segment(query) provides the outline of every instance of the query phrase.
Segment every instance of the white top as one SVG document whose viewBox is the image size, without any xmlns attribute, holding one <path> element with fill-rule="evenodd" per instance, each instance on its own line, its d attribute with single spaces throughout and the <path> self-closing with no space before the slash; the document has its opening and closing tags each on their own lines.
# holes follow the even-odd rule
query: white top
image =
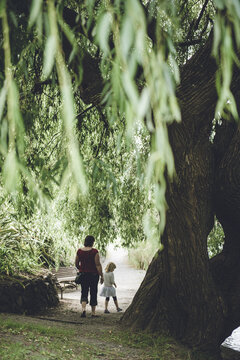
<svg viewBox="0 0 240 360">
<path fill-rule="evenodd" d="M 103 274 L 104 280 L 104 286 L 108 287 L 113 286 L 114 282 L 115 284 L 114 276 L 113 272 L 106 272 Z"/>
</svg>

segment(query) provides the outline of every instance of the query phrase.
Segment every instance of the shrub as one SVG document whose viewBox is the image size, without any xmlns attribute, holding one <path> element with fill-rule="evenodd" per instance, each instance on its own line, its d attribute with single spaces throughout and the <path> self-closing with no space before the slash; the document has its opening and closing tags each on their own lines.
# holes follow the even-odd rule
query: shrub
<svg viewBox="0 0 240 360">
<path fill-rule="evenodd" d="M 145 241 L 141 243 L 135 248 L 130 249 L 128 253 L 129 259 L 130 264 L 136 268 L 137 269 L 141 269 L 145 270 L 147 269 L 155 254 L 159 248 L 159 244 L 155 242 L 147 241 L 149 242 Z"/>
</svg>

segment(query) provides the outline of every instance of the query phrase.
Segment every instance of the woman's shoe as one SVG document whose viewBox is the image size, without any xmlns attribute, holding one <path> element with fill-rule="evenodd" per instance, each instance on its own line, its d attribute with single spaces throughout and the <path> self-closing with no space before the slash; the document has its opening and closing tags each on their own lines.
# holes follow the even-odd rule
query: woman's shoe
<svg viewBox="0 0 240 360">
<path fill-rule="evenodd" d="M 81 315 L 81 318 L 86 318 L 86 311 L 83 311 Z"/>
<path fill-rule="evenodd" d="M 106 309 L 104 312 L 104 313 L 109 314 L 110 313 L 109 310 Z"/>
<path fill-rule="evenodd" d="M 117 312 L 121 312 L 123 310 L 121 308 L 117 308 Z"/>
</svg>

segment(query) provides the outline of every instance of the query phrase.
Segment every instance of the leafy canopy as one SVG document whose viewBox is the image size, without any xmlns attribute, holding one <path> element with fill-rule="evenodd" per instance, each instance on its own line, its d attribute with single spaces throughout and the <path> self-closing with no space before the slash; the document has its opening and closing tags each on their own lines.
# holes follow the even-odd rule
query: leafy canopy
<svg viewBox="0 0 240 360">
<path fill-rule="evenodd" d="M 0 0 L 1 31 L 0 36 L 1 51 L 0 64 L 0 159 L 3 206 L 11 206 L 18 221 L 32 228 L 36 225 L 44 229 L 45 235 L 39 236 L 53 261 L 58 263 L 71 257 L 70 253 L 84 235 L 90 232 L 96 236 L 99 248 L 104 251 L 108 243 L 114 239 L 120 238 L 125 246 L 133 245 L 146 237 L 160 238 L 165 225 L 165 175 L 174 177 L 174 159 L 168 139 L 167 126 L 175 121 L 181 121 L 181 113 L 176 95 L 181 68 L 192 55 L 205 44 L 212 30 L 214 35 L 213 52 L 219 66 L 217 85 L 219 97 L 215 113 L 223 113 L 228 102 L 232 114 L 237 117 L 236 105 L 230 89 L 233 63 L 239 65 L 234 46 L 240 43 L 239 27 L 240 5 L 238 0 L 192 1 L 117 0 L 53 1 L 36 0 L 16 2 L 12 0 Z M 70 244 L 69 251 L 59 250 L 64 242 Z M 50 231 L 50 224 L 59 224 L 59 231 Z"/>
</svg>

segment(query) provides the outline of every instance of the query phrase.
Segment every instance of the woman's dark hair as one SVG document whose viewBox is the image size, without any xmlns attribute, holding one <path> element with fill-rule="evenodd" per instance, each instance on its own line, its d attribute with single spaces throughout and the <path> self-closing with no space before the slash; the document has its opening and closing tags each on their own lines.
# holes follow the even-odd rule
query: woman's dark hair
<svg viewBox="0 0 240 360">
<path fill-rule="evenodd" d="M 87 246 L 92 247 L 95 240 L 95 238 L 93 236 L 89 235 L 87 236 L 86 237 L 84 241 L 84 246 L 89 247 Z"/>
</svg>

